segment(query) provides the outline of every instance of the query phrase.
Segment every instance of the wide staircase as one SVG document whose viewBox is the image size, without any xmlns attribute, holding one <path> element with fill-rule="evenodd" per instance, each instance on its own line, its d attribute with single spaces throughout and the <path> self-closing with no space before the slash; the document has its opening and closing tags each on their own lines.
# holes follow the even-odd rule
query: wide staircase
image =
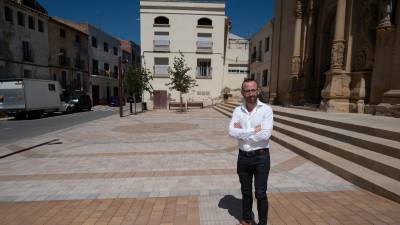
<svg viewBox="0 0 400 225">
<path fill-rule="evenodd" d="M 400 203 L 400 119 L 360 114 L 316 112 L 305 110 L 272 106 L 274 111 L 274 130 L 271 139 L 304 157 L 316 163 L 330 171 L 359 186 L 370 191 Z M 214 106 L 214 109 L 230 118 L 234 109 L 240 102 L 227 102 Z"/>
</svg>

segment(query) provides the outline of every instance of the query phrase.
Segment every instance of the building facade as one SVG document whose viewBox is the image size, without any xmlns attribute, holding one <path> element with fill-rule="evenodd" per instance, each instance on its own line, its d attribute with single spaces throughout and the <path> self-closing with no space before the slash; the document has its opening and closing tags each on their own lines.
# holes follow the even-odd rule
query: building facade
<svg viewBox="0 0 400 225">
<path fill-rule="evenodd" d="M 88 35 L 85 33 L 69 25 L 59 18 L 50 18 L 49 23 L 49 69 L 51 78 L 59 81 L 63 89 L 70 91 L 81 91 L 89 93 L 89 73 L 88 64 L 89 60 L 88 49 Z"/>
<path fill-rule="evenodd" d="M 88 35 L 89 41 L 88 39 L 89 71 L 90 77 L 89 82 L 90 94 L 94 105 L 103 104 L 107 104 L 111 96 L 118 96 L 118 67 L 119 57 L 122 57 L 122 52 L 119 39 L 112 36 L 90 24 L 82 23 L 78 24 L 69 22 L 70 25 L 82 31 Z"/>
<path fill-rule="evenodd" d="M 368 113 L 390 115 L 398 115 L 400 100 L 400 80 L 398 76 L 400 72 L 400 33 L 399 29 L 400 19 L 400 4 L 395 0 L 336 0 L 332 1 L 310 0 L 276 0 L 276 15 L 274 28 L 273 59 L 273 65 L 278 65 L 272 76 L 272 90 L 276 95 L 275 102 L 285 104 L 313 105 L 327 111 Z"/>
<path fill-rule="evenodd" d="M 183 54 L 188 67 L 192 68 L 188 73 L 192 78 L 196 79 L 198 86 L 191 89 L 190 92 L 183 96 L 184 101 L 201 101 L 206 105 L 211 105 L 216 101 L 220 100 L 222 89 L 226 86 L 237 86 L 237 84 L 230 84 L 226 78 L 225 70 L 227 41 L 229 20 L 225 15 L 225 1 L 166 1 L 140 0 L 141 35 L 142 65 L 152 73 L 154 78 L 152 84 L 154 91 L 152 95 L 145 93 L 144 99 L 148 104 L 148 108 L 167 108 L 168 101 L 179 101 L 179 93 L 170 89 L 165 85 L 171 80 L 168 71 L 172 66 L 175 58 Z M 232 78 L 233 81 L 240 80 Z"/>
<path fill-rule="evenodd" d="M 25 78 L 46 79 L 50 79 L 48 64 L 49 53 L 48 34 L 48 22 L 49 18 L 45 9 L 37 2 L 33 0 L 29 1 L 5 0 L 0 0 L 0 79 Z"/>
<path fill-rule="evenodd" d="M 249 72 L 249 40 L 238 36 L 232 33 L 228 33 L 226 44 L 226 54 L 224 64 L 224 69 L 223 86 L 225 90 L 229 90 L 231 97 L 238 99 L 242 98 L 240 90 L 241 90 L 241 83 L 243 82 L 244 78 L 248 76 Z"/>
<path fill-rule="evenodd" d="M 268 22 L 256 33 L 251 37 L 250 44 L 250 65 L 249 67 L 250 71 L 249 76 L 257 80 L 261 88 L 261 99 L 266 102 L 273 98 L 270 92 L 270 88 L 272 65 L 271 61 L 272 43 L 273 26 L 273 22 Z"/>
</svg>

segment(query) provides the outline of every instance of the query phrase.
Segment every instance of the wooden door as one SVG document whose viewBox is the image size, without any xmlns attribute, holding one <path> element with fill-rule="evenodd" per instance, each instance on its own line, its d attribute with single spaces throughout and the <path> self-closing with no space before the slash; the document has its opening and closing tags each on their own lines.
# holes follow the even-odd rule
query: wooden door
<svg viewBox="0 0 400 225">
<path fill-rule="evenodd" d="M 153 93 L 153 97 L 154 109 L 166 109 L 167 107 L 167 91 L 165 90 L 155 90 Z"/>
</svg>

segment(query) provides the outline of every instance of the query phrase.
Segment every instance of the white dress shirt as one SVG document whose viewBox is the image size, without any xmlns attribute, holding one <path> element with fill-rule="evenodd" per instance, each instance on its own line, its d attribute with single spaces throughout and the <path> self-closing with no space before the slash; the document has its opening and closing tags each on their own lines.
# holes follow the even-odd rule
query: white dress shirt
<svg viewBox="0 0 400 225">
<path fill-rule="evenodd" d="M 257 100 L 257 104 L 254 109 L 249 113 L 244 103 L 240 106 L 236 107 L 233 113 L 231 121 L 229 125 L 229 135 L 234 138 L 238 139 L 239 148 L 244 151 L 251 151 L 264 148 L 269 148 L 269 139 L 272 133 L 273 125 L 273 112 L 271 107 Z M 255 128 L 257 125 L 261 125 L 261 131 L 255 133 Z M 240 123 L 241 128 L 235 128 L 234 125 L 236 123 Z"/>
</svg>

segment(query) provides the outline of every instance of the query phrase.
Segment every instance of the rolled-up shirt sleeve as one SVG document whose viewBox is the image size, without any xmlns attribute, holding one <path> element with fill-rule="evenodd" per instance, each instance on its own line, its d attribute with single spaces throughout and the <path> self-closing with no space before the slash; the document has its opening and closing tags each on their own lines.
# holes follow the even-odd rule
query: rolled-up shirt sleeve
<svg viewBox="0 0 400 225">
<path fill-rule="evenodd" d="M 232 118 L 229 125 L 229 135 L 234 138 L 239 139 L 245 140 L 255 134 L 255 128 L 247 128 L 249 129 L 241 128 L 235 128 L 234 125 L 236 123 L 240 123 L 240 119 L 239 112 L 240 108 L 236 108 L 233 113 Z M 241 124 L 242 126 L 244 125 L 242 124 Z"/>
</svg>

